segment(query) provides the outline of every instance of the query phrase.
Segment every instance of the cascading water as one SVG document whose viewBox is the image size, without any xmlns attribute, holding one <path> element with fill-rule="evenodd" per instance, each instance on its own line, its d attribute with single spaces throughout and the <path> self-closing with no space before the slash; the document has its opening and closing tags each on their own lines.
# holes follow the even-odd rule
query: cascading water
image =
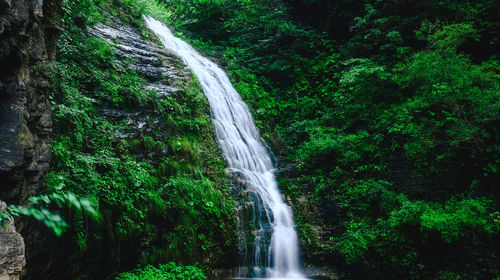
<svg viewBox="0 0 500 280">
<path fill-rule="evenodd" d="M 255 207 L 256 211 L 254 225 L 254 231 L 253 252 L 254 256 L 253 265 L 258 266 L 261 261 L 261 256 L 267 249 L 266 260 L 266 268 L 262 275 L 253 275 L 257 277 L 263 277 L 293 279 L 303 279 L 299 266 L 299 259 L 298 240 L 291 208 L 285 204 L 279 192 L 272 161 L 260 138 L 252 117 L 248 108 L 232 85 L 224 71 L 215 64 L 195 51 L 189 44 L 175 37 L 172 33 L 164 24 L 150 17 L 145 17 L 146 24 L 161 40 L 164 46 L 178 54 L 197 77 L 210 104 L 217 139 L 227 161 L 229 170 L 238 176 L 250 186 L 255 189 L 258 198 L 252 201 L 262 204 Z M 266 244 L 266 231 L 269 227 L 272 231 L 269 244 Z"/>
</svg>

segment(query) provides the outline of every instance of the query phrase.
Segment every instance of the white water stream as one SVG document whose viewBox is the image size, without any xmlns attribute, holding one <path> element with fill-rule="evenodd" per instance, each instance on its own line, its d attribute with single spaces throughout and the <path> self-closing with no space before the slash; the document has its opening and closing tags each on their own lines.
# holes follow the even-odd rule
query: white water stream
<svg viewBox="0 0 500 280">
<path fill-rule="evenodd" d="M 201 55 L 187 43 L 176 37 L 172 33 L 164 24 L 150 17 L 145 17 L 146 24 L 161 40 L 165 47 L 179 55 L 194 73 L 198 79 L 210 104 L 211 111 L 217 139 L 227 161 L 228 168 L 237 174 L 257 190 L 254 191 L 260 196 L 268 220 L 272 229 L 270 244 L 261 244 L 263 238 L 258 234 L 262 229 L 262 225 L 255 230 L 256 236 L 254 243 L 254 258 L 258 259 L 263 249 L 268 248 L 265 273 L 260 277 L 290 279 L 304 279 L 299 266 L 299 257 L 298 240 L 291 208 L 284 203 L 278 188 L 272 161 L 266 149 L 262 143 L 250 112 L 248 108 L 232 85 L 225 72 L 214 63 Z"/>
</svg>

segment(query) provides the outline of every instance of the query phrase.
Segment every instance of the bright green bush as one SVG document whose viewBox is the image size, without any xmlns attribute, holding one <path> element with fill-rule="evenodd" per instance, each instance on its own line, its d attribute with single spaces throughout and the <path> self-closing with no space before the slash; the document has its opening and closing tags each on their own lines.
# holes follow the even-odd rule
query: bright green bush
<svg viewBox="0 0 500 280">
<path fill-rule="evenodd" d="M 117 276 L 114 280 L 203 280 L 207 279 L 202 270 L 195 266 L 183 266 L 170 262 L 170 263 L 159 265 L 158 267 L 150 266 L 150 265 L 143 268 L 139 268 L 132 272 L 123 273 Z"/>
</svg>

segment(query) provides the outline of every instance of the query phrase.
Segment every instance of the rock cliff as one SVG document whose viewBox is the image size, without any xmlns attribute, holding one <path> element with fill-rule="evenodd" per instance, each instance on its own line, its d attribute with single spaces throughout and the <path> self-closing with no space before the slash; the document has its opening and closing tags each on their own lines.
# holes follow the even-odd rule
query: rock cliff
<svg viewBox="0 0 500 280">
<path fill-rule="evenodd" d="M 48 98 L 51 87 L 50 80 L 36 69 L 38 65 L 54 59 L 55 55 L 55 37 L 57 33 L 57 27 L 50 22 L 59 7 L 58 0 L 0 0 L 0 199 L 8 203 L 25 204 L 30 196 L 39 193 L 43 185 L 43 176 L 49 167 L 50 155 L 49 139 L 52 125 L 50 103 Z M 24 264 L 24 246 L 22 237 L 15 231 L 14 225 L 10 223 L 0 231 L 0 279 L 17 279 L 20 270 Z M 18 222 L 18 229 L 22 229 L 23 225 Z M 2 208 L 7 207 L 2 202 Z"/>
<path fill-rule="evenodd" d="M 189 72 L 182 63 L 180 59 L 170 52 L 159 45 L 149 41 L 145 41 L 142 37 L 139 30 L 116 19 L 112 19 L 108 25 L 99 23 L 89 28 L 89 33 L 98 38 L 105 40 L 115 47 L 115 54 L 120 59 L 119 63 L 124 64 L 128 60 L 134 61 L 127 66 L 135 71 L 147 81 L 144 89 L 149 90 L 154 89 L 158 94 L 158 98 L 163 98 L 182 90 L 178 88 L 182 82 L 189 74 Z M 108 117 L 106 111 L 103 116 Z"/>
<path fill-rule="evenodd" d="M 16 232 L 13 221 L 7 221 L 0 229 L 0 280 L 17 280 L 25 264 L 25 250 L 23 238 L 20 234 Z M 0 201 L 0 211 L 5 210 L 7 206 L 4 202 Z"/>
</svg>

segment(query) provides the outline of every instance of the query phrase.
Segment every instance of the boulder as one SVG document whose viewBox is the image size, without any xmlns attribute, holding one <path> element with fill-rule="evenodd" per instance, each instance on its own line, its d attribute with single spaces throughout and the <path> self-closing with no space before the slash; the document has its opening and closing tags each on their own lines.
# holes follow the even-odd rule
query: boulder
<svg viewBox="0 0 500 280">
<path fill-rule="evenodd" d="M 23 237 L 16 231 L 13 220 L 6 220 L 0 228 L 0 280 L 18 280 L 25 264 L 25 250 Z M 0 211 L 4 211 L 7 207 L 6 202 L 0 201 Z"/>
</svg>

